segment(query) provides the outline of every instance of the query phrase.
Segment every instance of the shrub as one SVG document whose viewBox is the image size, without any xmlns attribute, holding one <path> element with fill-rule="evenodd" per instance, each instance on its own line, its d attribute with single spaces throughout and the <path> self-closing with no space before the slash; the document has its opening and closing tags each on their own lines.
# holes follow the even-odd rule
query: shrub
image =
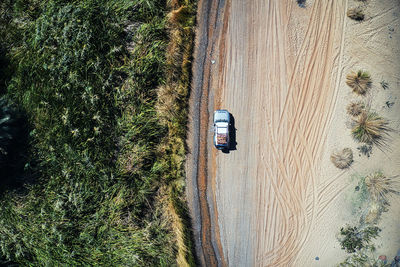
<svg viewBox="0 0 400 267">
<path fill-rule="evenodd" d="M 353 253 L 362 249 L 366 247 L 370 246 L 371 239 L 378 236 L 381 229 L 377 227 L 369 226 L 364 228 L 353 226 L 347 226 L 340 228 L 340 235 L 339 239 L 342 249 L 349 253 Z"/>
<path fill-rule="evenodd" d="M 338 168 L 341 169 L 349 168 L 353 161 L 353 154 L 351 149 L 349 148 L 344 148 L 343 150 L 334 152 L 332 153 L 330 158 L 332 163 Z"/>
<path fill-rule="evenodd" d="M 355 8 L 350 8 L 347 12 L 347 16 L 352 19 L 357 21 L 361 21 L 364 20 L 365 15 L 364 14 L 363 9 L 359 8 L 361 7 L 357 7 Z"/>
<path fill-rule="evenodd" d="M 370 75 L 367 72 L 360 70 L 357 72 L 352 72 L 346 76 L 346 83 L 351 89 L 352 87 L 353 92 L 359 95 L 365 95 L 365 94 L 370 87 L 372 83 Z"/>
<path fill-rule="evenodd" d="M 384 145 L 384 135 L 388 133 L 391 129 L 388 125 L 389 123 L 384 119 L 374 112 L 367 111 L 363 111 L 357 118 L 353 120 L 354 126 L 352 130 L 352 135 L 355 140 L 364 143 L 369 144 Z"/>
<path fill-rule="evenodd" d="M 347 113 L 352 116 L 355 117 L 361 114 L 362 111 L 364 111 L 365 107 L 364 103 L 359 101 L 357 102 L 351 102 L 351 103 L 347 105 Z"/>
</svg>

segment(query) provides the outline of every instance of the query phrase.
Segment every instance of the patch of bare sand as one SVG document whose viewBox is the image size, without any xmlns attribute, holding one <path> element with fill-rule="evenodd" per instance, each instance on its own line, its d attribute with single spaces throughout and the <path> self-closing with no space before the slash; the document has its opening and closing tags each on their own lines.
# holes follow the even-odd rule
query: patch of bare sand
<svg viewBox="0 0 400 267">
<path fill-rule="evenodd" d="M 354 175 L 365 175 L 373 171 L 380 170 L 389 175 L 400 175 L 400 140 L 399 136 L 400 126 L 400 2 L 396 0 L 386 0 L 380 1 L 370 0 L 363 6 L 367 18 L 362 22 L 357 22 L 346 18 L 344 32 L 344 46 L 341 64 L 337 99 L 321 164 L 317 187 L 318 195 L 322 205 L 318 213 L 317 219 L 311 230 L 307 243 L 300 251 L 295 261 L 297 266 L 333 266 L 345 259 L 346 255 L 341 249 L 336 237 L 340 227 L 346 224 L 357 224 L 361 213 L 355 208 L 353 199 L 356 182 L 350 178 Z M 349 118 L 344 107 L 352 100 L 363 100 L 382 116 L 390 120 L 392 128 L 396 130 L 387 142 L 387 147 L 380 150 L 374 147 L 370 158 L 359 154 L 357 149 L 359 145 L 351 137 L 347 122 Z M 375 243 L 377 247 L 377 255 L 386 254 L 389 260 L 393 259 L 400 247 L 400 196 L 396 196 L 391 199 L 389 211 L 383 214 L 382 219 L 377 225 L 383 229 Z M 351 70 L 366 69 L 371 75 L 374 84 L 366 97 L 358 97 L 352 93 L 345 83 L 345 77 Z M 334 149 L 348 147 L 353 149 L 355 162 L 349 171 L 341 171 L 335 168 L 330 161 L 329 156 Z M 348 7 L 360 6 L 360 1 L 348 1 Z M 382 88 L 380 81 L 385 81 L 389 84 L 386 90 Z M 314 257 L 319 257 L 318 262 Z"/>
<path fill-rule="evenodd" d="M 237 149 L 228 154 L 214 153 L 211 159 L 215 163 L 216 171 L 208 174 L 215 180 L 215 196 L 223 255 L 230 266 L 300 266 L 298 256 L 304 248 L 309 246 L 309 241 L 319 217 L 325 212 L 336 195 L 326 192 L 332 181 L 320 180 L 321 162 L 324 153 L 327 132 L 332 121 L 332 112 L 336 102 L 343 50 L 343 30 L 345 19 L 345 1 L 316 1 L 304 9 L 298 7 L 295 2 L 271 1 L 231 1 L 226 35 L 222 40 L 225 44 L 220 54 L 226 55 L 219 64 L 221 71 L 212 73 L 216 91 L 215 108 L 227 108 L 235 117 Z M 208 144 L 212 143 L 211 132 Z M 341 175 L 335 173 L 333 179 Z"/>
</svg>

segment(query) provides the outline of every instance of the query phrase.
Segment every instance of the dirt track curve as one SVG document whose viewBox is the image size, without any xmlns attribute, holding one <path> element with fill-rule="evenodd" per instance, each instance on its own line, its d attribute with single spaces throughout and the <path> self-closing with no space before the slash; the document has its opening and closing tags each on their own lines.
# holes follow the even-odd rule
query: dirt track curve
<svg viewBox="0 0 400 267">
<path fill-rule="evenodd" d="M 198 27 L 196 40 L 197 46 L 195 55 L 193 89 L 191 100 L 191 114 L 189 146 L 191 152 L 187 163 L 189 203 L 193 219 L 197 253 L 203 266 L 227 265 L 232 266 L 292 266 L 308 238 L 315 220 L 325 209 L 334 195 L 328 193 L 332 184 L 320 182 L 318 177 L 320 162 L 338 91 L 338 82 L 342 69 L 340 65 L 343 46 L 343 32 L 347 0 L 331 0 L 307 1 L 307 8 L 301 8 L 293 1 L 261 0 L 243 1 L 239 0 L 221 1 L 204 0 L 199 2 Z M 235 117 L 237 149 L 224 154 L 212 148 L 212 111 L 221 108 L 228 109 Z"/>
</svg>

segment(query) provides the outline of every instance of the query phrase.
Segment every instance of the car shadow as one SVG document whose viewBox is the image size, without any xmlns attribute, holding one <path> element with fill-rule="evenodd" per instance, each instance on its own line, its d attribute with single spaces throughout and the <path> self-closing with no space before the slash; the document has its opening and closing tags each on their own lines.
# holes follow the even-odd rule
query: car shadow
<svg viewBox="0 0 400 267">
<path fill-rule="evenodd" d="M 236 133 L 235 123 L 235 119 L 233 115 L 230 113 L 229 112 L 230 116 L 229 135 L 230 133 L 229 140 L 228 149 L 223 149 L 222 152 L 227 154 L 231 152 L 229 151 L 233 151 L 237 150 Z"/>
</svg>

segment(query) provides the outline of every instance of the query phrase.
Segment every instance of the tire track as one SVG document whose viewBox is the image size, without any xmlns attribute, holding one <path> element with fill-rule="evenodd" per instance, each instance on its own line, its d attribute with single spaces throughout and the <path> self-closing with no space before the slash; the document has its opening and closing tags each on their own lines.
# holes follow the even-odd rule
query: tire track
<svg viewBox="0 0 400 267">
<path fill-rule="evenodd" d="M 327 93 L 323 93 L 317 88 L 330 84 L 329 77 L 331 73 L 324 63 L 329 62 L 327 57 L 332 56 L 332 26 L 335 22 L 333 8 L 334 3 L 326 4 L 323 11 L 322 1 L 314 5 L 312 13 L 317 12 L 327 20 L 321 21 L 314 18 L 309 23 L 307 34 L 302 46 L 302 50 L 313 45 L 314 49 L 310 52 L 306 52 L 308 60 L 303 63 L 298 57 L 296 63 L 289 87 L 288 94 L 285 100 L 285 108 L 280 115 L 278 130 L 286 132 L 289 127 L 289 140 L 283 144 L 284 151 L 283 158 L 289 159 L 289 164 L 284 166 L 290 170 L 280 170 L 277 178 L 281 183 L 279 188 L 274 187 L 278 201 L 282 198 L 284 203 L 282 208 L 287 209 L 294 215 L 290 217 L 282 216 L 281 220 L 283 224 L 295 225 L 291 232 L 284 232 L 281 238 L 273 242 L 272 249 L 264 254 L 263 260 L 259 261 L 260 266 L 270 265 L 275 266 L 292 263 L 299 250 L 306 241 L 315 220 L 315 211 L 318 204 L 316 180 L 317 166 L 324 142 L 321 137 L 326 130 L 327 123 L 323 120 L 329 118 L 333 108 L 327 102 L 331 99 Z M 305 212 L 305 209 L 291 209 L 285 206 L 292 202 L 282 197 L 282 190 L 297 202 L 305 204 L 307 195 L 303 193 L 311 186 L 311 203 L 305 206 L 310 207 L 310 212 Z M 313 39 L 314 31 L 318 31 L 326 34 Z M 306 67 L 305 73 L 297 74 L 296 69 Z M 269 147 L 274 147 L 276 143 L 275 139 L 271 137 Z M 294 180 L 296 187 L 291 188 L 288 179 Z M 301 164 L 300 159 L 306 159 L 306 167 Z M 300 198 L 299 200 L 295 189 L 300 189 Z M 321 77 L 321 82 L 309 77 Z M 330 91 L 331 96 L 336 96 L 335 90 Z M 311 90 L 297 90 L 300 88 L 311 88 Z M 292 117 L 292 123 L 286 124 Z M 295 86 L 299 79 L 300 86 Z M 310 185 L 306 177 L 310 177 Z M 331 45 L 322 45 L 326 42 Z M 322 25 L 327 25 L 321 30 Z M 321 62 L 318 66 L 315 62 Z M 305 123 L 304 127 L 299 123 Z M 281 246 L 275 246 L 276 242 Z M 278 153 L 274 152 L 275 158 Z M 320 72 L 317 68 L 321 68 Z"/>
<path fill-rule="evenodd" d="M 199 139 L 200 144 L 196 163 L 198 167 L 196 174 L 201 222 L 197 247 L 204 266 L 228 265 L 237 266 L 284 266 L 293 265 L 297 256 L 308 239 L 316 219 L 337 195 L 322 195 L 333 183 L 319 184 L 319 167 L 325 143 L 326 133 L 332 119 L 332 112 L 336 104 L 338 83 L 342 66 L 336 67 L 340 60 L 343 48 L 344 7 L 348 5 L 346 0 L 333 1 L 323 0 L 314 2 L 307 11 L 308 18 L 303 25 L 296 25 L 291 16 L 300 9 L 291 2 L 268 0 L 228 1 L 223 12 L 223 19 L 218 18 L 209 1 L 210 22 L 204 65 L 200 110 Z M 236 118 L 238 150 L 225 155 L 210 149 L 211 134 L 208 130 L 209 110 L 227 107 Z M 288 41 L 296 26 L 304 30 L 304 37 L 298 49 Z M 218 63 L 213 67 L 209 62 L 218 57 Z M 218 21 L 223 23 L 222 31 L 217 30 Z"/>
</svg>

